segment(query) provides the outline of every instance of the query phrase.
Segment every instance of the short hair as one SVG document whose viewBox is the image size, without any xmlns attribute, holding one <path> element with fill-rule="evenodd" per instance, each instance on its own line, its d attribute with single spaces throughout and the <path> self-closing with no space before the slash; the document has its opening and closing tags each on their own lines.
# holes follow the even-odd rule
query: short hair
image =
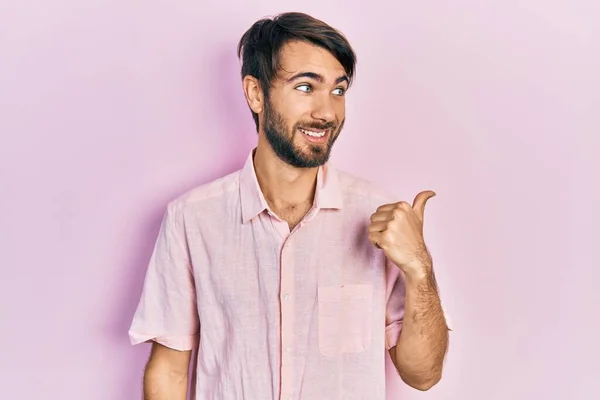
<svg viewBox="0 0 600 400">
<path fill-rule="evenodd" d="M 355 73 L 356 55 L 349 42 L 343 34 L 329 25 L 307 14 L 298 12 L 289 12 L 280 14 L 272 18 L 263 18 L 254 23 L 242 36 L 237 47 L 237 54 L 242 62 L 241 73 L 242 79 L 248 75 L 255 77 L 260 83 L 266 97 L 268 98 L 270 87 L 280 68 L 280 52 L 287 43 L 295 41 L 301 41 L 313 44 L 330 52 L 342 64 L 351 85 Z M 252 111 L 257 131 L 259 130 L 259 124 L 258 115 Z"/>
</svg>

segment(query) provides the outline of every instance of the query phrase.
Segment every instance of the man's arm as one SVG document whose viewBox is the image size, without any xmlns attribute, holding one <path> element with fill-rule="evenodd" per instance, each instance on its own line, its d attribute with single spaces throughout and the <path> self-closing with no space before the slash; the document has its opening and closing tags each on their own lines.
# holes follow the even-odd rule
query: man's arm
<svg viewBox="0 0 600 400">
<path fill-rule="evenodd" d="M 405 279 L 406 288 L 405 309 L 405 315 L 401 333 L 396 346 L 390 349 L 390 356 L 404 382 L 415 389 L 422 390 L 427 390 L 432 387 L 441 379 L 444 359 L 447 351 L 448 343 L 448 328 L 440 300 L 433 270 L 431 265 L 424 265 L 423 268 L 415 268 L 424 273 L 413 276 L 406 274 Z"/>
<path fill-rule="evenodd" d="M 191 351 L 180 351 L 172 349 L 155 342 L 153 342 L 150 357 L 145 370 L 143 385 L 144 400 L 187 400 L 188 379 L 188 375 Z"/>
<path fill-rule="evenodd" d="M 437 289 L 432 265 L 432 261 L 423 237 L 424 208 L 428 199 L 436 195 L 434 191 L 426 190 L 416 195 L 412 205 L 403 201 L 381 205 L 371 217 L 371 223 L 368 228 L 369 240 L 378 248 L 383 250 L 388 260 L 403 272 L 405 286 L 402 325 L 395 347 L 390 347 L 390 356 L 404 382 L 419 390 L 427 390 L 436 384 L 441 378 L 444 360 L 448 344 L 448 330 Z M 399 316 L 393 316 L 390 327 L 399 322 Z M 401 306 L 393 303 L 392 308 Z M 393 328 L 390 332 L 395 335 Z"/>
</svg>

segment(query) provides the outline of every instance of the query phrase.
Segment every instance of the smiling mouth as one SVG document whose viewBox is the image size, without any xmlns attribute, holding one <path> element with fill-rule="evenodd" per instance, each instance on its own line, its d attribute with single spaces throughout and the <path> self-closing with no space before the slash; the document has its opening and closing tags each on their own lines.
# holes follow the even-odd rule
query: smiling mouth
<svg viewBox="0 0 600 400">
<path fill-rule="evenodd" d="M 325 136 L 328 133 L 329 129 L 325 130 L 311 130 L 300 128 L 299 129 L 300 131 L 306 135 L 310 137 L 317 138 L 321 138 Z"/>
</svg>

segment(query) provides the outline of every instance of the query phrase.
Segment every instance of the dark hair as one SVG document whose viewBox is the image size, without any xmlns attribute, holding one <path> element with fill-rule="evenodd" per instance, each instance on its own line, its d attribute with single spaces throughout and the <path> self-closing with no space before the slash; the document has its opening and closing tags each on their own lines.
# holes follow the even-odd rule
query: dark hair
<svg viewBox="0 0 600 400">
<path fill-rule="evenodd" d="M 243 35 L 237 47 L 237 55 L 242 61 L 241 75 L 242 79 L 248 75 L 255 77 L 260 82 L 266 98 L 268 97 L 270 87 L 280 68 L 280 50 L 290 41 L 304 41 L 328 50 L 340 63 L 343 67 L 351 85 L 355 72 L 356 56 L 351 46 L 342 33 L 323 22 L 307 14 L 298 12 L 289 12 L 277 15 L 272 18 L 264 18 L 254 23 Z M 258 115 L 252 112 L 257 132 L 259 128 Z"/>
</svg>

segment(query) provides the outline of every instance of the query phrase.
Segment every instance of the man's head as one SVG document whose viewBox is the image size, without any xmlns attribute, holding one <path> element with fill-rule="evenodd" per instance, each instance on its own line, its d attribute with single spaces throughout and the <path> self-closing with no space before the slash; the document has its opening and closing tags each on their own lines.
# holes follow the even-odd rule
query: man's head
<svg viewBox="0 0 600 400">
<path fill-rule="evenodd" d="M 263 133 L 278 157 L 289 164 L 300 168 L 317 167 L 328 161 L 332 146 L 342 129 L 345 119 L 345 94 L 353 80 L 356 61 L 355 53 L 346 39 L 341 33 L 323 22 L 303 13 L 285 13 L 270 19 L 258 20 L 242 37 L 238 46 L 238 55 L 242 60 L 242 76 L 245 94 L 255 121 L 257 132 Z"/>
</svg>

